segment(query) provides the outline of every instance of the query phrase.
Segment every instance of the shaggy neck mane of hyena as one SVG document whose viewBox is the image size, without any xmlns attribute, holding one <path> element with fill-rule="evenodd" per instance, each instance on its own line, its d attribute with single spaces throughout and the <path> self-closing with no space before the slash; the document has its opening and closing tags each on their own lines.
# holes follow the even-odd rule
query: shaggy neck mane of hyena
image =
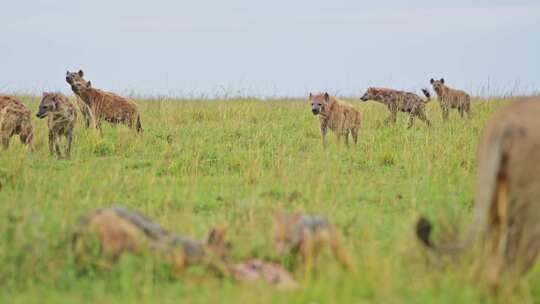
<svg viewBox="0 0 540 304">
<path fill-rule="evenodd" d="M 321 111 L 320 115 L 320 119 L 323 120 L 327 120 L 331 118 L 332 113 L 334 113 L 336 112 L 332 110 L 337 106 L 338 102 L 337 100 L 334 96 L 330 96 L 329 99 L 327 106 L 323 107 L 323 111 Z"/>
</svg>

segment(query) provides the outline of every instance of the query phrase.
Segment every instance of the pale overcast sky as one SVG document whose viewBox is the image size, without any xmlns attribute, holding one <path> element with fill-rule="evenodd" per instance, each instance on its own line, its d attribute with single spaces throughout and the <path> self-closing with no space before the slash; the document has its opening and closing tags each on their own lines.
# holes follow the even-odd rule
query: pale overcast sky
<svg viewBox="0 0 540 304">
<path fill-rule="evenodd" d="M 124 94 L 185 96 L 233 94 L 263 96 L 304 96 L 310 91 L 326 90 L 339 95 L 357 96 L 368 86 L 384 86 L 414 91 L 429 85 L 430 77 L 444 77 L 448 84 L 479 94 L 485 93 L 488 84 L 490 94 L 540 92 L 540 0 L 460 0 L 446 1 L 408 0 L 357 1 L 281 0 L 264 1 L 248 0 L 157 0 L 153 1 L 125 0 L 4 0 L 0 12 L 0 91 L 38 93 L 43 90 L 70 91 L 64 79 L 66 70 L 83 69 L 94 86 Z"/>
</svg>

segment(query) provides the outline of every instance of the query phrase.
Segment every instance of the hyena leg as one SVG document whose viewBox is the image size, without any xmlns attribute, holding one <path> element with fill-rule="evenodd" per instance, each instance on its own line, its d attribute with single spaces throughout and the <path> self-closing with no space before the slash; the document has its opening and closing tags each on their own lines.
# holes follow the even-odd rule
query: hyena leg
<svg viewBox="0 0 540 304">
<path fill-rule="evenodd" d="M 52 156 L 54 152 L 53 150 L 54 140 L 54 135 L 52 130 L 49 130 L 48 137 L 48 144 L 50 155 Z"/>
<path fill-rule="evenodd" d="M 10 137 L 5 135 L 6 134 L 3 134 L 1 140 L 3 149 L 5 150 L 9 148 Z"/>
<path fill-rule="evenodd" d="M 425 112 L 424 111 L 420 111 L 418 114 L 418 119 L 419 119 L 425 123 L 426 123 L 427 126 L 431 126 L 431 122 L 430 121 L 426 116 Z"/>
<path fill-rule="evenodd" d="M 60 146 L 59 142 L 59 138 L 57 134 L 53 134 L 53 140 L 56 153 L 57 160 L 62 158 Z"/>
<path fill-rule="evenodd" d="M 66 158 L 70 158 L 71 154 L 71 149 L 73 137 L 73 131 L 69 131 L 71 132 L 68 132 L 67 137 L 66 135 L 67 142 L 65 154 Z"/>
<path fill-rule="evenodd" d="M 410 129 L 414 124 L 414 116 L 411 112 L 410 116 L 409 114 L 408 127 L 406 128 Z"/>
<path fill-rule="evenodd" d="M 443 120 L 446 121 L 448 119 L 449 111 L 449 110 L 447 105 L 441 105 L 442 115 Z"/>
<path fill-rule="evenodd" d="M 458 109 L 460 117 L 463 119 L 464 117 L 464 113 L 465 109 L 464 111 L 464 106 L 460 106 Z"/>
<path fill-rule="evenodd" d="M 326 147 L 327 143 L 326 145 L 326 140 L 327 128 L 325 127 L 321 127 L 320 132 L 321 130 L 321 135 L 323 147 Z"/>
<path fill-rule="evenodd" d="M 346 146 L 349 146 L 349 131 L 350 133 L 349 129 L 345 129 L 343 132 L 344 139 Z"/>
<path fill-rule="evenodd" d="M 343 246 L 341 236 L 338 231 L 334 228 L 331 233 L 330 242 L 330 246 L 334 256 L 341 265 L 345 268 L 351 271 L 354 271 L 354 266 L 351 257 L 347 251 Z"/>
<path fill-rule="evenodd" d="M 351 135 L 353 139 L 353 141 L 355 145 L 357 144 L 358 136 L 358 130 L 357 128 L 353 128 L 352 130 L 351 128 Z"/>
</svg>

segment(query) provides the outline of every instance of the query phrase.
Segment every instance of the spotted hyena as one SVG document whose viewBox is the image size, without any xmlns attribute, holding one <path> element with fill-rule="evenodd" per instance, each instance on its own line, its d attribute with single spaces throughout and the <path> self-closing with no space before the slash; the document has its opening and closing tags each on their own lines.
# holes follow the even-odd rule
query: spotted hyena
<svg viewBox="0 0 540 304">
<path fill-rule="evenodd" d="M 425 113 L 425 104 L 431 100 L 431 96 L 428 90 L 422 89 L 423 94 L 428 98 L 424 100 L 414 93 L 384 88 L 374 88 L 372 87 L 368 89 L 360 99 L 363 101 L 373 100 L 381 103 L 387 106 L 387 107 L 390 112 L 390 116 L 386 121 L 395 123 L 398 110 L 399 111 L 409 113 L 409 119 L 408 128 L 412 127 L 414 123 L 414 118 L 418 118 L 429 126 L 432 125 Z"/>
<path fill-rule="evenodd" d="M 461 90 L 453 89 L 445 85 L 445 80 L 442 78 L 439 80 L 432 79 L 429 80 L 433 87 L 439 98 L 443 119 L 446 120 L 448 119 L 449 111 L 450 108 L 454 108 L 458 110 L 462 119 L 466 111 L 469 116 L 471 106 L 470 97 L 467 93 Z"/>
<path fill-rule="evenodd" d="M 79 95 L 74 91 L 77 97 L 77 105 L 83 117 L 86 128 L 89 128 L 93 120 L 93 119 L 90 107 L 83 101 L 81 100 Z M 66 74 L 66 82 L 72 86 L 73 89 L 73 83 L 84 83 L 88 82 L 84 78 L 84 73 L 81 69 L 77 72 L 73 72 L 67 71 Z"/>
<path fill-rule="evenodd" d="M 71 85 L 73 90 L 90 108 L 96 121 L 96 124 L 99 129 L 102 119 L 113 124 L 124 124 L 138 132 L 142 132 L 143 130 L 141 123 L 140 114 L 137 105 L 132 101 L 113 93 L 103 91 L 92 87 L 91 81 L 75 81 L 74 79 Z"/>
<path fill-rule="evenodd" d="M 0 138 L 4 149 L 8 149 L 11 137 L 18 134 L 22 144 L 31 145 L 33 140 L 33 127 L 31 121 L 31 112 L 26 106 L 15 97 L 4 95 L 0 95 Z"/>
<path fill-rule="evenodd" d="M 361 120 L 361 113 L 351 105 L 339 101 L 336 97 L 332 96 L 325 92 L 325 93 L 310 94 L 309 99 L 311 103 L 311 110 L 314 115 L 319 115 L 321 136 L 322 136 L 323 146 L 326 146 L 326 138 L 327 129 L 329 128 L 336 134 L 339 142 L 341 136 L 343 136 L 347 145 L 349 144 L 348 137 L 349 133 L 350 133 L 355 144 L 357 143 Z"/>
<path fill-rule="evenodd" d="M 48 139 L 49 149 L 51 156 L 53 153 L 53 145 L 56 152 L 56 156 L 58 159 L 62 158 L 59 143 L 60 136 L 66 137 L 67 142 L 65 152 L 65 157 L 68 158 L 70 157 L 74 130 L 77 118 L 77 114 L 75 106 L 63 94 L 57 93 L 50 93 L 44 92 L 39 107 L 38 113 L 35 115 L 40 119 L 48 117 L 48 130 L 49 128 Z"/>
</svg>

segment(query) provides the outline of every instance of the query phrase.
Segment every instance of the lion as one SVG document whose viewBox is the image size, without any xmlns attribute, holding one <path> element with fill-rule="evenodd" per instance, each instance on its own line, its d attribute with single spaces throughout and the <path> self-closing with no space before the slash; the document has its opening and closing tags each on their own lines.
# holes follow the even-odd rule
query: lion
<svg viewBox="0 0 540 304">
<path fill-rule="evenodd" d="M 330 128 L 335 133 L 339 141 L 342 136 L 344 137 L 346 146 L 350 145 L 349 144 L 348 134 L 350 133 L 355 144 L 357 143 L 359 130 L 361 123 L 361 113 L 351 105 L 339 101 L 336 97 L 331 96 L 326 91 L 325 93 L 309 94 L 309 99 L 311 103 L 311 110 L 314 115 L 319 115 L 321 136 L 322 138 L 323 146 L 326 146 L 326 139 L 327 129 Z"/>
<path fill-rule="evenodd" d="M 503 277 L 519 277 L 532 267 L 540 248 L 540 134 L 540 97 L 522 100 L 514 101 L 507 105 L 491 119 L 484 132 L 480 142 L 478 154 L 479 165 L 474 217 L 468 236 L 464 240 L 449 244 L 436 244 L 430 239 L 431 225 L 427 219 L 421 217 L 416 226 L 417 235 L 424 245 L 438 253 L 457 253 L 476 243 L 481 243 L 480 249 L 483 255 L 480 261 L 482 275 L 491 287 L 498 288 Z"/>
</svg>

